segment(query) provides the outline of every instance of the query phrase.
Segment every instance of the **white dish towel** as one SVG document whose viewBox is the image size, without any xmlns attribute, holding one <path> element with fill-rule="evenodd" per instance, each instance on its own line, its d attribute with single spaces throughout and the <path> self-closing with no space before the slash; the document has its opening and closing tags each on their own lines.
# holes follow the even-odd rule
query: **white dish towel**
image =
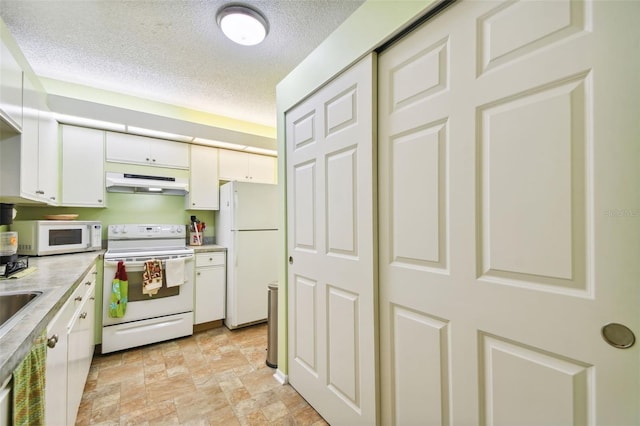
<svg viewBox="0 0 640 426">
<path fill-rule="evenodd" d="M 167 259 L 165 262 L 165 269 L 166 283 L 167 287 L 171 287 L 178 286 L 183 284 L 185 279 L 184 275 L 185 265 L 185 258 L 174 258 L 172 259 Z"/>
</svg>

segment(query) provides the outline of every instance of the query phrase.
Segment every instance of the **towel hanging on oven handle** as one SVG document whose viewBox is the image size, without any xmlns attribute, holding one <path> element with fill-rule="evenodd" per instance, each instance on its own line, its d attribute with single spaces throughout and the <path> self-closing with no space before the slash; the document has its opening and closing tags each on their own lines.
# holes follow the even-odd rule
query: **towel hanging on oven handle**
<svg viewBox="0 0 640 426">
<path fill-rule="evenodd" d="M 118 264 L 116 273 L 112 282 L 112 288 L 110 297 L 109 316 L 113 318 L 121 318 L 125 316 L 128 297 L 128 278 L 125 265 L 123 261 L 119 261 Z"/>
</svg>

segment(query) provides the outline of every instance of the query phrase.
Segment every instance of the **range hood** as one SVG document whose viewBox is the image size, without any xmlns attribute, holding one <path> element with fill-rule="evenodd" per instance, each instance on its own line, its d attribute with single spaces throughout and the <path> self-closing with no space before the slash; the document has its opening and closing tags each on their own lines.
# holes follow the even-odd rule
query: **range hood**
<svg viewBox="0 0 640 426">
<path fill-rule="evenodd" d="M 124 173 L 110 172 L 106 172 L 106 190 L 109 192 L 132 193 L 163 194 L 161 195 L 185 195 L 189 190 L 188 179 L 162 176 L 154 176 Z"/>
</svg>

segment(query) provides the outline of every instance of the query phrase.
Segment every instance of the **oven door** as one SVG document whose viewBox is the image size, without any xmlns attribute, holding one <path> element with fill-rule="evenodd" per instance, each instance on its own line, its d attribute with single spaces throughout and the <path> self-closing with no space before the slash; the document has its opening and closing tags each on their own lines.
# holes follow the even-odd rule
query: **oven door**
<svg viewBox="0 0 640 426">
<path fill-rule="evenodd" d="M 182 313 L 193 311 L 194 255 L 187 256 L 158 256 L 153 258 L 163 261 L 163 276 L 166 277 L 164 260 L 168 258 L 185 257 L 184 283 L 179 286 L 167 288 L 165 279 L 157 294 L 150 296 L 142 293 L 142 278 L 145 261 L 151 259 L 104 259 L 103 322 L 105 326 Z M 128 300 L 125 315 L 121 318 L 109 318 L 109 305 L 111 294 L 111 286 L 117 270 L 118 260 L 123 260 L 125 265 L 128 278 Z"/>
</svg>

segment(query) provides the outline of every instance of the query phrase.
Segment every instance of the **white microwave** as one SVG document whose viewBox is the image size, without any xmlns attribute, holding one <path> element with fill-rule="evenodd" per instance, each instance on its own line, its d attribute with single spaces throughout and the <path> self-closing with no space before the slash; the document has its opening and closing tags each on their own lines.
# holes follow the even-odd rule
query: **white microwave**
<svg viewBox="0 0 640 426">
<path fill-rule="evenodd" d="M 21 255 L 41 256 L 57 254 L 102 250 L 102 226 L 100 221 L 87 221 L 31 220 L 26 221 L 15 221 L 10 226 L 10 230 L 18 232 L 18 244 L 17 253 Z"/>
</svg>

